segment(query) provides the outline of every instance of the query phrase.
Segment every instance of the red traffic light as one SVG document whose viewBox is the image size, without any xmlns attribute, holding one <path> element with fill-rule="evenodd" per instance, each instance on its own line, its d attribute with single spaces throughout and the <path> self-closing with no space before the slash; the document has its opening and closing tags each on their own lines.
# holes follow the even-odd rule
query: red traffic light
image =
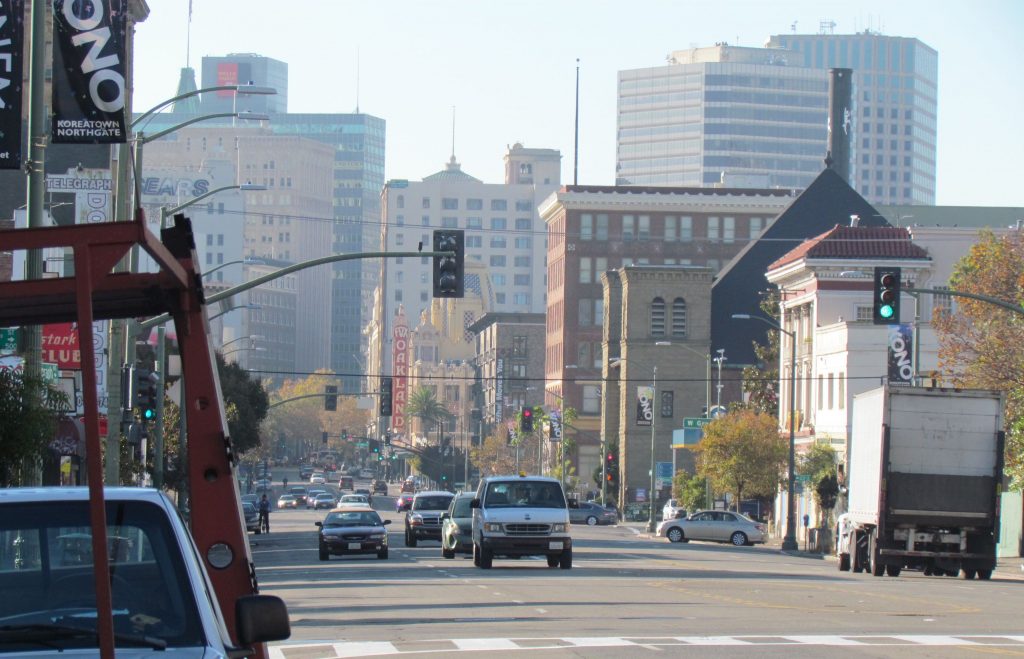
<svg viewBox="0 0 1024 659">
<path fill-rule="evenodd" d="M 532 409 L 528 408 L 524 408 L 522 412 L 523 416 L 526 417 L 532 417 Z"/>
<path fill-rule="evenodd" d="M 606 458 L 608 462 L 613 462 L 614 460 L 614 454 L 612 453 L 608 453 Z"/>
</svg>

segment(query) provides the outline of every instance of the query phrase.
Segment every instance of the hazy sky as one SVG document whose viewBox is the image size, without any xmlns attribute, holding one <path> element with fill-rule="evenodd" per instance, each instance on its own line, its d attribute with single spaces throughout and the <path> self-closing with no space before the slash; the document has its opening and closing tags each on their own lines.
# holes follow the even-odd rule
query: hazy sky
<svg viewBox="0 0 1024 659">
<path fill-rule="evenodd" d="M 614 184 L 617 71 L 661 65 L 671 51 L 723 41 L 740 46 L 761 46 L 772 33 L 818 33 L 821 21 L 835 21 L 834 33 L 852 33 L 869 27 L 891 36 L 917 37 L 939 53 L 938 205 L 1024 206 L 1024 137 L 1019 123 L 1024 101 L 1024 0 L 863 0 L 858 2 L 772 0 L 192 0 L 191 47 L 187 48 L 189 0 L 147 0 L 152 13 L 136 32 L 135 109 L 141 112 L 174 95 L 181 67 L 189 63 L 200 74 L 202 56 L 254 52 L 289 64 L 288 110 L 292 112 L 352 112 L 358 110 L 387 120 L 386 177 L 418 180 L 443 168 L 452 151 L 452 107 L 456 116 L 455 153 L 465 171 L 489 183 L 502 181 L 505 146 L 518 141 L 531 148 L 557 148 L 563 153 L 562 183 L 572 183 L 575 61 L 580 58 L 580 184 Z"/>
</svg>

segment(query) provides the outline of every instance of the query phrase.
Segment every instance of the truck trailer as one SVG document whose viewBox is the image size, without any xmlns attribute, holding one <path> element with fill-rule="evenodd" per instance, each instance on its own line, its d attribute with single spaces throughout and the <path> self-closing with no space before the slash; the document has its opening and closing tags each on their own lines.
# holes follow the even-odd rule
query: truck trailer
<svg viewBox="0 0 1024 659">
<path fill-rule="evenodd" d="M 999 533 L 999 500 L 1003 479 L 1004 430 L 1003 425 L 1004 394 L 995 391 L 918 388 L 892 388 L 885 386 L 854 396 L 848 467 L 848 510 L 837 523 L 837 551 L 840 571 L 869 571 L 875 576 L 898 576 L 903 568 L 919 569 L 928 574 L 989 579 L 996 564 L 995 550 Z"/>
</svg>

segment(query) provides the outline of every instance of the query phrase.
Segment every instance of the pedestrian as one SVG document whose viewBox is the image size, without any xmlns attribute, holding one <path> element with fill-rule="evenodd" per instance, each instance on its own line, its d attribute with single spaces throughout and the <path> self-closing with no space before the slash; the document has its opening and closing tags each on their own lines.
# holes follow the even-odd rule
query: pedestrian
<svg viewBox="0 0 1024 659">
<path fill-rule="evenodd" d="M 269 520 L 270 504 L 266 494 L 263 494 L 259 504 L 259 523 L 260 527 L 264 532 L 269 533 Z"/>
</svg>

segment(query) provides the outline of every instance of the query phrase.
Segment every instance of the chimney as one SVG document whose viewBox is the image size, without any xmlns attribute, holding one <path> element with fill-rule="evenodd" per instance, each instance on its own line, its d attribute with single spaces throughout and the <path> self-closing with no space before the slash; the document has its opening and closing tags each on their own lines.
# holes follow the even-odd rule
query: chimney
<svg viewBox="0 0 1024 659">
<path fill-rule="evenodd" d="M 846 68 L 830 68 L 828 131 L 828 153 L 825 165 L 835 170 L 849 185 L 851 170 L 851 147 L 853 139 L 852 78 L 852 69 Z"/>
</svg>

